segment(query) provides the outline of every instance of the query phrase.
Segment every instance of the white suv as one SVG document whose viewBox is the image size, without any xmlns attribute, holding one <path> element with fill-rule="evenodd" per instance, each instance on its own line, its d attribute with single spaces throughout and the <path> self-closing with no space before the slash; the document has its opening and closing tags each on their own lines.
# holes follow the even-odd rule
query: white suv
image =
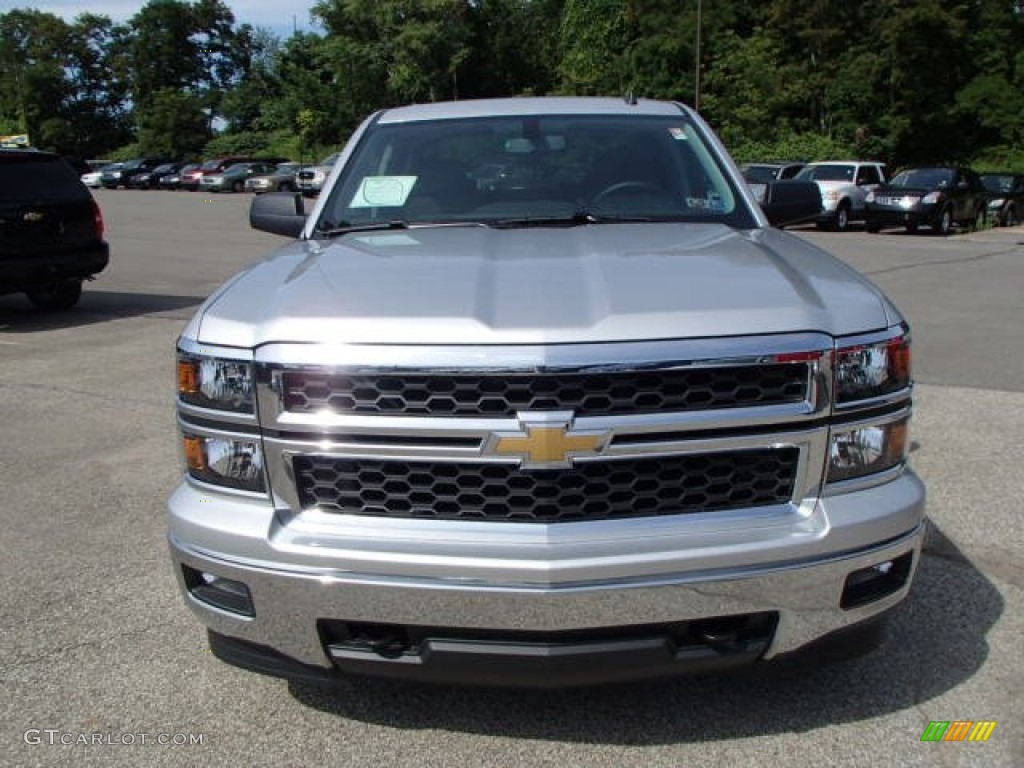
<svg viewBox="0 0 1024 768">
<path fill-rule="evenodd" d="M 795 178 L 818 183 L 821 192 L 822 210 L 817 222 L 819 227 L 842 231 L 847 230 L 851 221 L 865 219 L 865 198 L 867 193 L 886 181 L 886 172 L 884 163 L 857 161 L 821 161 L 808 164 Z"/>
</svg>

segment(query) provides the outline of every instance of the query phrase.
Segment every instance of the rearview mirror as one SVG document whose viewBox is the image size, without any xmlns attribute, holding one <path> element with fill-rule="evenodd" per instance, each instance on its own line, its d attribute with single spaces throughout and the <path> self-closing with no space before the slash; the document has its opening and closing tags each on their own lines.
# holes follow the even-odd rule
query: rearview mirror
<svg viewBox="0 0 1024 768">
<path fill-rule="evenodd" d="M 812 221 L 822 210 L 821 194 L 818 185 L 814 181 L 782 180 L 758 184 L 755 193 L 770 224 L 780 228 L 785 226 Z"/>
<path fill-rule="evenodd" d="M 256 197 L 251 203 L 249 218 L 251 227 L 258 230 L 294 238 L 298 237 L 305 226 L 306 218 L 302 196 L 298 193 L 284 192 L 273 192 Z"/>
</svg>

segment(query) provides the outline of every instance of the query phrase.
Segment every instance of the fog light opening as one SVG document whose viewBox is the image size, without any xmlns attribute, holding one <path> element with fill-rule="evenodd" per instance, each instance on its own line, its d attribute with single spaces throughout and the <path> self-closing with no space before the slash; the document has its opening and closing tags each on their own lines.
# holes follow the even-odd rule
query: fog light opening
<svg viewBox="0 0 1024 768">
<path fill-rule="evenodd" d="M 842 609 L 847 610 L 870 603 L 899 591 L 907 584 L 912 564 L 913 553 L 907 553 L 896 558 L 888 560 L 851 572 L 846 578 L 840 603 Z"/>
<path fill-rule="evenodd" d="M 219 609 L 249 617 L 253 617 L 255 613 L 250 591 L 244 583 L 221 577 L 209 572 L 202 571 L 183 565 L 182 567 L 186 585 L 190 594 L 198 600 Z"/>
</svg>

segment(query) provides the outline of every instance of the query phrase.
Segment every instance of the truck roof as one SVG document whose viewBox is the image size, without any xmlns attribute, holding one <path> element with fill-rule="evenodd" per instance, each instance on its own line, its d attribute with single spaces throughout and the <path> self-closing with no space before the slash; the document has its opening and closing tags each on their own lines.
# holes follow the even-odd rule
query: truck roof
<svg viewBox="0 0 1024 768">
<path fill-rule="evenodd" d="M 480 117 L 509 116 L 545 114 L 626 115 L 682 115 L 686 109 L 683 105 L 673 102 L 639 99 L 634 102 L 621 98 L 599 97 L 524 97 L 520 98 L 486 99 L 422 104 L 388 109 L 379 114 L 379 123 L 388 123 Z"/>
</svg>

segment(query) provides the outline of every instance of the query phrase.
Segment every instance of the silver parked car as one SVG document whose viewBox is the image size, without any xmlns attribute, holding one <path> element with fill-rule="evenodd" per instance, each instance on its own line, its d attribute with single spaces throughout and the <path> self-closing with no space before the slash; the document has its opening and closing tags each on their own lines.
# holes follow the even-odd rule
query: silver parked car
<svg viewBox="0 0 1024 768">
<path fill-rule="evenodd" d="M 909 591 L 925 535 L 924 487 L 906 461 L 912 388 L 908 323 L 877 287 L 813 244 L 770 226 L 740 173 L 700 115 L 680 103 L 594 98 L 516 98 L 412 106 L 381 111 L 356 130 L 308 217 L 299 193 L 270 193 L 253 198 L 249 219 L 256 228 L 289 236 L 290 242 L 221 287 L 185 326 L 177 343 L 177 405 L 184 472 L 167 505 L 170 549 L 183 598 L 208 629 L 211 650 L 222 660 L 264 673 L 320 681 L 356 673 L 427 681 L 565 687 L 774 661 L 838 633 L 860 641 Z M 813 193 L 804 214 L 820 210 Z"/>
<path fill-rule="evenodd" d="M 318 165 L 302 167 L 297 174 L 296 179 L 298 189 L 307 197 L 313 197 L 319 194 L 341 153 L 334 153 L 322 159 Z"/>
<path fill-rule="evenodd" d="M 817 183 L 820 189 L 822 208 L 817 221 L 819 227 L 842 232 L 847 230 L 852 222 L 865 220 L 866 214 L 866 199 L 868 194 L 887 180 L 885 164 L 877 162 L 853 161 L 822 161 L 808 164 L 793 178 Z"/>
<path fill-rule="evenodd" d="M 293 191 L 297 190 L 296 175 L 301 168 L 301 164 L 293 162 L 284 162 L 277 165 L 271 172 L 250 177 L 245 180 L 244 191 L 258 194 L 274 191 Z"/>
</svg>

